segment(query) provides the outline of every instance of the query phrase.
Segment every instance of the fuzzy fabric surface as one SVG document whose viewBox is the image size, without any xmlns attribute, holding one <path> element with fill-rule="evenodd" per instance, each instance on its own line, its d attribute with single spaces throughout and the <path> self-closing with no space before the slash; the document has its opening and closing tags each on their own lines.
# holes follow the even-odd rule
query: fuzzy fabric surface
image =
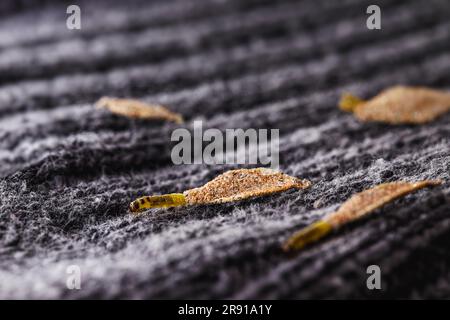
<svg viewBox="0 0 450 320">
<path fill-rule="evenodd" d="M 66 3 L 59 1 L 0 1 L 0 299 L 155 298 L 450 298 L 450 113 L 426 125 L 415 126 L 362 123 L 336 107 L 341 93 L 348 91 L 367 99 L 393 84 L 418 85 L 450 90 L 450 4 L 448 0 L 420 1 L 377 0 L 381 10 L 381 30 L 366 29 L 367 7 L 372 1 L 345 0 L 283 1 L 266 0 L 190 1 L 80 1 L 82 30 L 66 29 Z M 174 165 L 171 160 L 171 132 L 180 126 L 192 130 L 193 121 L 201 118 L 207 128 L 280 129 L 280 169 L 287 174 L 311 180 L 310 190 L 295 190 L 238 203 L 151 210 L 136 216 L 128 213 L 129 202 L 143 195 L 179 192 L 202 185 L 226 170 L 243 167 L 235 165 Z M 347 226 L 292 256 L 279 249 L 290 234 L 331 212 L 352 195 L 385 181 L 443 179 L 444 185 L 417 192 L 383 207 L 368 217 Z M 185 124 L 130 120 L 93 107 L 96 100 L 105 95 L 134 98 L 164 104 L 185 117 Z M 367 290 L 367 266 L 380 266 L 382 290 Z M 81 272 L 81 289 L 71 290 L 67 288 L 68 270 L 75 264 Z"/>
</svg>

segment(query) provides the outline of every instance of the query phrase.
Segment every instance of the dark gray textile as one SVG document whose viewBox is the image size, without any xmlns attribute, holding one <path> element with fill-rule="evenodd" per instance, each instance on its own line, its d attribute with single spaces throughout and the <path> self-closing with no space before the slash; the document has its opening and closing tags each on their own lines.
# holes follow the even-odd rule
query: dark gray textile
<svg viewBox="0 0 450 320">
<path fill-rule="evenodd" d="M 349 91 L 367 98 L 394 84 L 421 85 L 450 90 L 450 3 L 446 1 L 375 1 L 382 9 L 382 30 L 366 29 L 366 8 L 372 1 L 343 0 L 285 1 L 262 0 L 196 1 L 78 1 L 82 11 L 82 31 L 66 29 L 66 3 L 55 1 L 1 1 L 0 31 L 0 298 L 450 298 L 450 124 L 450 114 L 423 126 L 392 126 L 360 123 L 351 115 L 339 111 L 336 105 L 342 91 Z M 151 211 L 136 217 L 127 212 L 128 203 L 138 196 L 181 191 L 202 185 L 222 172 L 239 166 L 172 165 L 170 135 L 177 125 L 168 123 L 133 121 L 93 108 L 93 103 L 103 95 L 130 97 L 161 103 L 184 115 L 187 121 L 182 126 L 191 128 L 193 119 L 203 119 L 207 128 L 280 128 L 280 169 L 288 174 L 312 180 L 313 186 L 307 191 L 293 191 L 239 203 Z M 294 231 L 320 218 L 357 192 L 383 182 L 443 178 L 443 186 L 414 193 L 337 232 L 291 257 L 279 250 L 282 242 Z M 366 286 L 366 268 L 374 263 L 381 267 L 382 290 L 369 291 Z M 69 290 L 66 286 L 68 266 L 81 267 L 81 290 Z"/>
</svg>

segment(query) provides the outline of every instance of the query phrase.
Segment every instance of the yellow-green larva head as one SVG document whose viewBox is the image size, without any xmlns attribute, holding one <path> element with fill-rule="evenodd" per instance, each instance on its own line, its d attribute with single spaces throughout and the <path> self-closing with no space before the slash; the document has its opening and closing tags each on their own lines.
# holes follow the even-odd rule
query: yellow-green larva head
<svg viewBox="0 0 450 320">
<path fill-rule="evenodd" d="M 147 209 L 156 208 L 165 208 L 172 207 L 181 206 L 186 204 L 186 199 L 184 195 L 177 193 L 172 194 L 160 195 L 152 196 L 148 196 L 142 197 L 130 203 L 129 209 L 131 212 L 136 213 L 143 211 Z"/>
</svg>

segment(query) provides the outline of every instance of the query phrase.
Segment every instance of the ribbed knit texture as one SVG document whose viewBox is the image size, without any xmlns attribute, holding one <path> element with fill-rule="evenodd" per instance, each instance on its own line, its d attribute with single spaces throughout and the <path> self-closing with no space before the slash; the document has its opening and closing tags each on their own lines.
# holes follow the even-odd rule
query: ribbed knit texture
<svg viewBox="0 0 450 320">
<path fill-rule="evenodd" d="M 448 0 L 420 1 L 377 0 L 382 12 L 382 30 L 366 29 L 366 8 L 372 1 L 343 0 L 285 1 L 264 0 L 194 1 L 81 1 L 82 30 L 66 29 L 66 4 L 58 1 L 2 1 L 0 12 L 0 298 L 439 298 L 450 297 L 450 114 L 422 126 L 392 126 L 359 122 L 351 115 L 336 108 L 340 94 L 346 90 L 367 99 L 387 87 L 398 84 L 427 86 L 450 90 L 450 5 Z M 193 120 L 202 118 L 205 128 L 280 128 L 280 169 L 287 174 L 312 180 L 312 187 L 304 191 L 291 191 L 263 198 L 229 204 L 153 210 L 136 217 L 128 213 L 128 204 L 138 196 L 176 192 L 200 186 L 224 171 L 240 166 L 172 165 L 170 135 L 179 124 L 130 120 L 93 108 L 93 103 L 103 95 L 135 98 L 163 104 L 186 117 L 185 127 L 191 129 Z M 292 256 L 284 254 L 279 247 L 290 234 L 330 212 L 355 193 L 385 181 L 443 179 L 441 187 L 419 191 L 385 207 Z M 381 267 L 382 291 L 366 289 L 366 268 L 373 263 Z M 81 269 L 81 290 L 68 290 L 66 267 L 77 264 Z"/>
</svg>

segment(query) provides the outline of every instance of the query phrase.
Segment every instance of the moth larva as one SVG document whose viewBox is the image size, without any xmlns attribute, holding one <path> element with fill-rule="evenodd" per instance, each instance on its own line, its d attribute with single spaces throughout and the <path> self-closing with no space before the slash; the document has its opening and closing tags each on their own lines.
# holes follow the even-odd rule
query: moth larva
<svg viewBox="0 0 450 320">
<path fill-rule="evenodd" d="M 348 93 L 343 94 L 339 103 L 339 107 L 344 111 L 353 112 L 356 117 L 362 121 L 368 121 L 383 122 L 391 124 L 421 124 L 429 122 L 449 111 L 450 111 L 450 93 L 421 87 L 414 87 L 396 86 L 382 92 L 373 98 L 367 101 L 362 100 Z"/>
<path fill-rule="evenodd" d="M 265 168 L 256 168 L 254 169 L 244 169 L 232 170 L 225 172 L 201 187 L 192 189 L 179 193 L 139 198 L 130 204 L 130 211 L 137 212 L 150 208 L 172 207 L 185 205 L 208 204 L 224 203 L 262 196 L 284 191 L 292 188 L 303 189 L 307 188 L 311 185 L 309 181 L 289 176 L 283 173 L 273 170 Z"/>
<path fill-rule="evenodd" d="M 334 230 L 345 224 L 355 220 L 396 199 L 417 190 L 427 187 L 440 185 L 443 181 L 435 180 L 426 180 L 414 183 L 404 182 L 396 182 L 381 184 L 375 187 L 356 194 L 342 204 L 340 208 L 336 211 L 327 215 L 322 219 L 302 229 L 291 236 L 283 245 L 284 251 L 298 250 L 313 242 L 318 240 Z"/>
<path fill-rule="evenodd" d="M 142 119 L 159 120 L 163 120 L 172 121 L 178 123 L 182 123 L 183 119 L 181 115 L 173 112 L 169 110 L 165 107 L 160 105 L 148 104 L 137 100 L 131 99 L 123 99 L 107 97 L 103 97 L 95 103 L 98 108 L 103 108 L 108 110 L 115 114 L 132 118 Z"/>
</svg>

